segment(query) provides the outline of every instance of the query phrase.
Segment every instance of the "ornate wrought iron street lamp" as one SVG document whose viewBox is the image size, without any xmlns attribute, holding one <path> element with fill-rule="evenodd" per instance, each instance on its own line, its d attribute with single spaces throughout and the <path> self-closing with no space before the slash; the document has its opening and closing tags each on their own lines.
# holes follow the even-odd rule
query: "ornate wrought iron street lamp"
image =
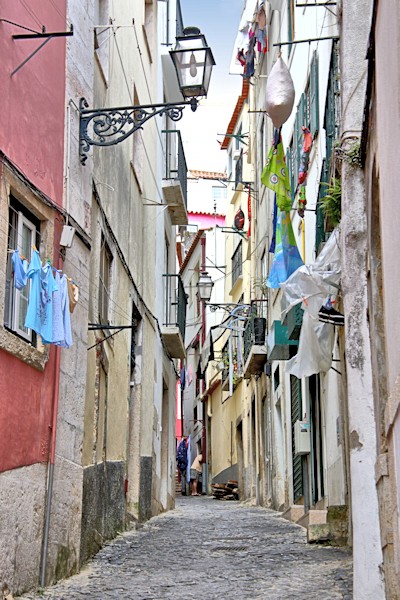
<svg viewBox="0 0 400 600">
<path fill-rule="evenodd" d="M 212 290 L 214 283 L 210 275 L 205 271 L 200 274 L 197 286 L 198 288 L 199 299 L 205 302 L 209 302 L 211 298 Z"/>
<path fill-rule="evenodd" d="M 90 109 L 85 99 L 81 97 L 80 106 L 80 163 L 85 164 L 90 146 L 110 146 L 118 144 L 143 126 L 143 124 L 156 115 L 166 115 L 175 122 L 181 119 L 183 110 L 188 104 L 194 112 L 199 104 L 197 98 L 207 96 L 212 69 L 215 63 L 211 49 L 207 45 L 206 39 L 197 27 L 189 27 L 184 29 L 184 35 L 176 38 L 176 48 L 170 52 L 177 74 L 180 89 L 185 100 L 177 103 L 154 104 L 113 108 Z"/>
</svg>

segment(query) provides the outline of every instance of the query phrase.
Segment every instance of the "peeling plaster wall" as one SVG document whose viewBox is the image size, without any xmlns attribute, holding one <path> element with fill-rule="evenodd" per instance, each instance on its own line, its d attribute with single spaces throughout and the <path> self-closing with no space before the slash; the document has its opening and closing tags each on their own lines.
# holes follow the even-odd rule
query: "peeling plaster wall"
<svg viewBox="0 0 400 600">
<path fill-rule="evenodd" d="M 71 316 L 73 343 L 71 349 L 61 349 L 59 395 L 55 464 L 46 568 L 46 585 L 79 571 L 80 562 L 82 495 L 83 480 L 82 453 L 87 360 L 87 325 L 88 321 L 90 249 L 76 233 L 71 248 L 66 249 L 63 270 L 79 285 L 79 300 Z M 90 212 L 92 164 L 90 160 L 84 168 L 79 161 L 79 113 L 77 109 L 81 96 L 92 104 L 93 74 L 93 31 L 91 27 L 94 16 L 93 0 L 67 3 L 67 22 L 74 23 L 74 35 L 67 39 L 65 97 L 65 127 L 64 138 L 66 158 L 63 203 L 66 210 L 80 226 L 90 244 L 91 221 Z"/>
<path fill-rule="evenodd" d="M 381 570 L 382 556 L 378 512 L 378 503 L 374 470 L 377 453 L 371 365 L 370 336 L 367 314 L 368 302 L 367 279 L 367 257 L 366 204 L 363 174 L 361 170 L 350 165 L 344 161 L 342 167 L 342 240 L 343 274 L 342 281 L 344 306 L 346 317 L 346 336 L 345 340 L 349 421 L 351 493 L 354 559 L 354 600 L 378 600 L 385 597 L 383 578 Z M 371 19 L 371 2 L 366 0 L 355 3 L 350 0 L 342 0 L 341 87 L 343 147 L 347 148 L 346 137 L 361 131 L 366 84 L 366 51 Z"/>
<path fill-rule="evenodd" d="M 368 125 L 369 135 L 365 170 L 369 204 L 371 284 L 370 315 L 372 327 L 373 376 L 375 382 L 376 426 L 379 448 L 375 469 L 375 475 L 379 498 L 381 537 L 384 565 L 386 597 L 396 599 L 400 598 L 400 413 L 400 369 L 397 349 L 400 323 L 396 313 L 400 295 L 399 278 L 399 265 L 396 259 L 399 247 L 398 238 L 400 219 L 396 201 L 398 184 L 397 168 L 393 168 L 400 132 L 400 77 L 399 50 L 400 6 L 396 0 L 389 0 L 376 5 L 376 21 L 374 29 L 375 55 L 374 78 Z"/>
</svg>

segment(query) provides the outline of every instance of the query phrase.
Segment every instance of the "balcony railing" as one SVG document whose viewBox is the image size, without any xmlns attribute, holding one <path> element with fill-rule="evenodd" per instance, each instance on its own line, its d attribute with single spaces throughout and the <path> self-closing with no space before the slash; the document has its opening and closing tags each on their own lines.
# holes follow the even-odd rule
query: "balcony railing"
<svg viewBox="0 0 400 600">
<path fill-rule="evenodd" d="M 172 213 L 174 213 L 173 224 L 187 224 L 187 166 L 180 131 L 178 130 L 162 130 L 165 137 L 165 166 L 163 178 L 166 182 L 163 186 L 164 194 L 168 203 L 171 204 Z"/>
<path fill-rule="evenodd" d="M 187 298 L 180 275 L 176 274 L 165 274 L 163 275 L 165 283 L 164 289 L 165 297 L 165 307 L 163 325 L 165 327 L 176 327 L 178 328 L 183 340 L 185 339 L 186 315 Z"/>
<path fill-rule="evenodd" d="M 187 165 L 182 142 L 181 135 L 179 130 L 163 130 L 165 137 L 165 143 L 166 155 L 164 179 L 178 179 L 181 186 L 185 205 L 187 208 Z"/>
<path fill-rule="evenodd" d="M 250 352 L 252 346 L 257 345 L 265 345 L 266 341 L 265 338 L 266 326 L 266 322 L 265 318 L 259 317 L 255 317 L 249 319 L 244 332 L 244 362 L 246 362 Z"/>
<path fill-rule="evenodd" d="M 245 369 L 244 377 L 248 377 L 252 374 L 257 374 L 260 370 L 265 362 L 266 358 L 266 325 L 267 321 L 266 316 L 267 300 L 260 300 L 252 304 L 250 311 L 249 318 L 244 330 L 243 339 L 243 354 Z"/>
</svg>

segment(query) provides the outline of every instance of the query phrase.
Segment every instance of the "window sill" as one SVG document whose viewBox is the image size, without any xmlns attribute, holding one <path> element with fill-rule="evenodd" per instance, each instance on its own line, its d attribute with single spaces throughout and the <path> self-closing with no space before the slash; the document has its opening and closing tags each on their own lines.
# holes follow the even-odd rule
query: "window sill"
<svg viewBox="0 0 400 600">
<path fill-rule="evenodd" d="M 13 334 L 2 326 L 0 326 L 0 348 L 36 369 L 43 372 L 49 358 L 50 348 L 41 344 L 39 340 L 37 349 L 16 335 Z"/>
</svg>

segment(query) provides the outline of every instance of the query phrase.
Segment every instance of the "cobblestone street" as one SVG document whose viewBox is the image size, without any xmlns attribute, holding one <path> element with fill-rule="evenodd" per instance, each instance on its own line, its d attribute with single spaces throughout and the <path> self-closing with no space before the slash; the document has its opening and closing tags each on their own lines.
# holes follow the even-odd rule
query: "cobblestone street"
<svg viewBox="0 0 400 600">
<path fill-rule="evenodd" d="M 270 600 L 287 599 L 320 600 L 351 599 L 351 553 L 346 549 L 306 544 L 305 530 L 284 520 L 274 511 L 235 502 L 218 501 L 207 497 L 178 497 L 175 510 L 152 519 L 139 529 L 124 534 L 105 547 L 81 573 L 41 593 L 24 595 L 24 599 L 46 598 L 71 600 L 88 599 L 151 600 L 201 598 L 208 600 L 223 598 L 235 598 L 239 600 L 266 599 Z"/>
</svg>

